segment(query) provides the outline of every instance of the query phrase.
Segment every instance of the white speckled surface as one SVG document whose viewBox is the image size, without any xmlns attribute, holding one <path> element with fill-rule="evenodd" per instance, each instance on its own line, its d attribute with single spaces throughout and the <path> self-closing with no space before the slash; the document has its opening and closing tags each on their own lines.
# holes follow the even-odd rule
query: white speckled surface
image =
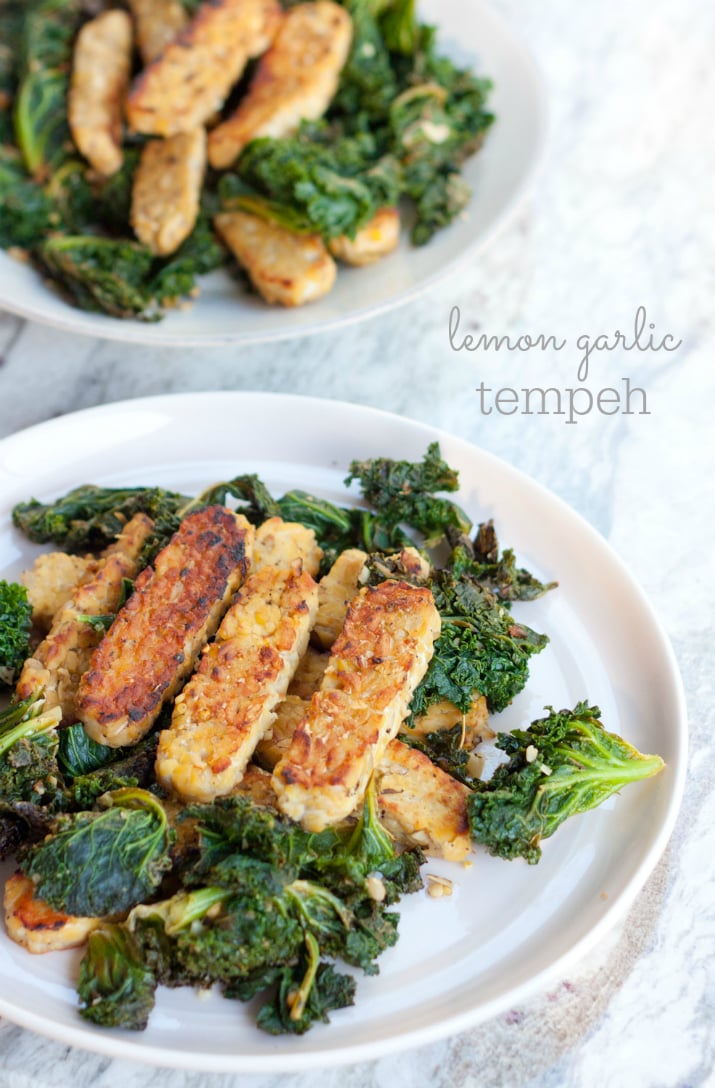
<svg viewBox="0 0 715 1088">
<path fill-rule="evenodd" d="M 72 409 L 149 393 L 201 389 L 267 389 L 303 392 L 373 404 L 429 421 L 485 446 L 549 486 L 588 518 L 631 566 L 663 618 L 679 659 L 689 700 L 692 752 L 686 802 L 669 849 L 623 925 L 560 985 L 496 1020 L 450 1041 L 369 1064 L 293 1077 L 200 1076 L 109 1061 L 47 1041 L 0 1021 L 0 1087 L 5 1088 L 217 1088 L 235 1084 L 253 1088 L 376 1088 L 560 1086 L 691 1088 L 715 1083 L 715 992 L 712 967 L 715 954 L 713 634 L 712 487 L 715 465 L 711 419 L 714 389 L 712 299 L 715 286 L 712 111 L 715 75 L 711 60 L 715 10 L 699 0 L 584 3 L 550 0 L 536 6 L 501 0 L 497 5 L 526 38 L 546 72 L 554 119 L 545 172 L 530 202 L 468 272 L 446 282 L 432 296 L 355 329 L 273 347 L 205 351 L 151 350 L 79 339 L 0 315 L 0 436 Z M 649 415 L 591 415 L 570 427 L 558 416 L 481 415 L 475 387 L 573 386 L 580 353 L 572 346 L 580 333 L 627 331 L 640 304 L 660 331 L 684 341 L 676 353 L 614 352 L 593 358 L 587 386 L 594 392 L 628 377 L 647 392 Z M 570 343 L 559 353 L 453 353 L 447 335 L 449 311 L 459 304 L 465 330 L 470 322 L 491 334 L 552 333 Z"/>
</svg>

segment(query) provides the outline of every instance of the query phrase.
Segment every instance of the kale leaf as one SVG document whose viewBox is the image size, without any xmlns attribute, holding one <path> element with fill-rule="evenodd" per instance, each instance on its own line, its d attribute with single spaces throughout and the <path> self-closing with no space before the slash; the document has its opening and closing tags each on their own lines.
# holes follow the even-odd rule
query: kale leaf
<svg viewBox="0 0 715 1088">
<path fill-rule="evenodd" d="M 257 1015 L 257 1026 L 270 1034 L 303 1034 L 318 1021 L 329 1023 L 328 1012 L 353 1005 L 356 986 L 354 978 L 338 973 L 329 963 L 320 963 L 320 951 L 318 943 L 309 933 L 305 939 L 305 950 L 297 962 L 272 973 L 279 976 L 277 990 L 274 998 L 262 1006 Z M 239 989 L 233 993 L 228 989 L 226 996 L 239 996 Z M 261 981 L 266 982 L 265 976 Z"/>
<path fill-rule="evenodd" d="M 107 806 L 103 811 L 82 812 L 58 816 L 52 834 L 42 842 L 28 849 L 21 860 L 21 869 L 34 880 L 38 895 L 56 909 L 69 914 L 94 917 L 122 913 L 154 894 L 170 864 L 169 853 L 172 837 L 164 810 L 157 798 L 147 791 L 129 788 L 105 795 Z"/>
<path fill-rule="evenodd" d="M 30 636 L 32 616 L 32 607 L 29 601 L 27 589 L 23 585 L 0 580 L 0 687 L 4 685 L 11 686 L 30 651 Z"/>
<path fill-rule="evenodd" d="M 509 734 L 499 734 L 498 744 L 510 757 L 509 762 L 498 767 L 491 779 L 481 785 L 467 800 L 472 838 L 487 848 L 491 854 L 508 859 L 523 857 L 532 865 L 541 858 L 540 840 L 551 836 L 568 817 L 595 807 L 626 785 L 657 774 L 665 765 L 659 756 L 643 755 L 617 735 L 606 731 L 602 724 L 600 709 L 583 701 L 570 710 L 550 711 L 547 717 L 534 721 L 526 731 L 516 730 Z"/>
<path fill-rule="evenodd" d="M 514 551 L 509 548 L 500 553 L 494 522 L 490 520 L 479 525 L 474 541 L 463 535 L 448 532 L 448 539 L 455 545 L 447 564 L 457 579 L 465 575 L 483 585 L 503 602 L 535 600 L 557 586 L 556 582 L 542 583 L 526 569 L 517 566 Z"/>
<path fill-rule="evenodd" d="M 81 1000 L 80 1014 L 86 1019 L 103 1027 L 119 1027 L 132 1030 L 143 1030 L 147 1026 L 149 1015 L 154 1006 L 157 981 L 150 968 L 144 963 L 141 949 L 126 926 L 105 923 L 90 934 L 87 949 L 81 964 L 77 991 Z"/>
<path fill-rule="evenodd" d="M 0 713 L 0 802 L 7 804 L 20 801 L 48 805 L 54 801 L 61 790 L 62 784 L 56 758 L 58 742 L 57 729 L 61 716 L 60 708 L 45 712 L 42 694 L 38 693 L 10 706 Z"/>
</svg>

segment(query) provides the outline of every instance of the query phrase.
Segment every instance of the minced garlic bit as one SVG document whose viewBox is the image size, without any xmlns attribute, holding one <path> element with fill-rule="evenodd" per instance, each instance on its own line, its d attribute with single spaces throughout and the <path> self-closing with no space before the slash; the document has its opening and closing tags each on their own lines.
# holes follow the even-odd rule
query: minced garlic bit
<svg viewBox="0 0 715 1088">
<path fill-rule="evenodd" d="M 540 768 L 539 768 L 544 775 L 549 776 L 553 773 L 551 768 L 545 764 L 541 764 Z"/>
<path fill-rule="evenodd" d="M 526 762 L 530 764 L 534 762 L 538 755 L 538 749 L 533 745 L 529 745 L 525 752 L 525 756 Z"/>
<path fill-rule="evenodd" d="M 370 874 L 366 879 L 365 885 L 368 894 L 371 899 L 376 902 L 383 902 L 386 896 L 386 888 L 383 880 L 378 874 Z"/>
<path fill-rule="evenodd" d="M 203 987 L 196 989 L 195 993 L 198 1000 L 200 1001 L 204 1001 L 208 1000 L 211 996 L 212 991 L 210 987 Z"/>
<path fill-rule="evenodd" d="M 445 896 L 452 896 L 453 886 L 451 881 L 445 878 L 431 874 L 426 874 L 427 886 L 427 894 L 433 898 L 439 898 Z"/>
</svg>

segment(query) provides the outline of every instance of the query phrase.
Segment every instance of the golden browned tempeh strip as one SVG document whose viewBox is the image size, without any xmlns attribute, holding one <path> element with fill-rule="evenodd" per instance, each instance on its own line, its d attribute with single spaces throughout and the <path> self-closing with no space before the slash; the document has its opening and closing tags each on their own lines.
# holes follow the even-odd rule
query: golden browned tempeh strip
<svg viewBox="0 0 715 1088">
<path fill-rule="evenodd" d="M 335 258 L 351 266 L 362 267 L 371 264 L 394 251 L 399 243 L 400 225 L 399 211 L 395 208 L 388 207 L 380 209 L 368 223 L 357 232 L 353 240 L 344 234 L 329 241 L 329 250 Z"/>
<path fill-rule="evenodd" d="M 260 56 L 270 44 L 278 26 L 280 6 L 276 0 L 212 0 L 201 6 L 192 21 L 136 79 L 131 89 L 127 103 L 127 117 L 132 128 L 141 133 L 165 136 L 194 129 L 205 123 L 212 114 L 222 106 L 233 84 L 238 80 L 250 58 Z"/>
<path fill-rule="evenodd" d="M 78 698 L 78 715 L 92 739 L 112 747 L 135 743 L 148 732 L 165 702 L 175 695 L 186 676 L 192 672 L 200 650 L 214 632 L 250 564 L 253 531 L 246 519 L 222 506 L 214 505 L 187 515 L 167 546 L 158 553 L 153 568 L 146 568 L 137 579 L 134 591 L 96 651 L 81 682 Z"/>
<path fill-rule="evenodd" d="M 140 552 L 153 527 L 152 521 L 144 514 L 138 514 L 128 522 L 118 539 L 98 562 L 97 572 L 90 580 L 79 585 L 56 615 L 48 634 L 24 665 L 17 686 L 18 698 L 24 698 L 41 689 L 44 693 L 46 711 L 61 706 L 64 724 L 73 724 L 77 719 L 77 692 L 81 677 L 89 666 L 92 654 L 103 635 L 79 617 L 113 614 L 117 611 L 121 597 L 123 580 L 135 578 Z"/>
<path fill-rule="evenodd" d="M 82 945 L 92 931 L 102 924 L 103 919 L 73 916 L 56 911 L 45 902 L 35 898 L 33 880 L 17 870 L 6 882 L 4 892 L 5 923 L 8 936 L 34 954 L 70 949 Z"/>
<path fill-rule="evenodd" d="M 253 284 L 267 302 L 290 307 L 302 305 L 321 298 L 333 288 L 338 268 L 318 234 L 299 234 L 255 215 L 240 211 L 221 213 L 214 218 L 214 225 L 239 262 L 246 270 Z"/>
<path fill-rule="evenodd" d="M 360 587 L 359 580 L 367 559 L 367 553 L 355 548 L 350 548 L 340 554 L 328 572 L 319 582 L 319 607 L 315 626 L 311 638 L 323 650 L 329 650 L 341 632 L 350 602 L 357 594 Z"/>
<path fill-rule="evenodd" d="M 128 4 L 134 18 L 136 40 L 144 64 L 148 64 L 155 60 L 188 23 L 188 16 L 180 0 L 128 0 Z"/>
<path fill-rule="evenodd" d="M 271 47 L 260 60 L 248 91 L 233 114 L 209 134 L 209 160 L 214 169 L 224 169 L 230 166 L 248 143 L 259 136 L 284 137 L 294 133 L 302 120 L 316 120 L 322 116 L 337 91 L 340 73 L 347 59 L 352 39 L 352 20 L 347 10 L 331 0 L 300 3 L 286 12 Z"/>
<path fill-rule="evenodd" d="M 398 739 L 393 739 L 388 746 L 376 770 L 379 816 L 398 841 L 406 845 L 417 845 L 427 853 L 455 861 L 463 860 L 471 851 L 471 841 L 467 811 L 468 787 L 434 765 L 425 754 L 404 744 Z"/>
<path fill-rule="evenodd" d="M 488 714 L 486 701 L 483 696 L 476 695 L 467 714 L 463 714 L 461 710 L 447 699 L 434 704 L 423 714 L 413 719 L 411 726 L 404 729 L 408 735 L 412 733 L 421 736 L 434 732 L 446 731 L 460 725 L 463 731 L 463 747 L 470 749 L 481 741 L 492 739 L 495 735 L 488 723 Z"/>
<path fill-rule="evenodd" d="M 309 646 L 300 661 L 288 689 L 288 694 L 297 696 L 301 699 L 309 700 L 320 687 L 325 670 L 329 660 L 329 655 L 318 651 Z"/>
<path fill-rule="evenodd" d="M 32 622 L 43 634 L 48 632 L 55 616 L 80 585 L 89 580 L 99 569 L 100 561 L 92 556 L 82 557 L 59 552 L 41 554 L 35 561 L 32 567 L 22 572 L 19 579 L 27 588 L 29 601 L 32 607 Z"/>
<path fill-rule="evenodd" d="M 80 152 L 100 174 L 107 176 L 117 173 L 122 163 L 122 114 L 123 102 L 129 79 L 131 62 L 132 32 L 131 18 L 126 12 L 115 9 L 98 15 L 82 27 L 76 41 L 68 103 L 68 123 L 75 143 Z"/>
<path fill-rule="evenodd" d="M 231 791 L 240 780 L 258 742 L 269 729 L 275 716 L 274 707 L 285 695 L 291 677 L 306 647 L 317 607 L 317 587 L 311 576 L 297 565 L 292 569 L 265 567 L 249 577 L 222 622 L 214 642 L 205 649 L 199 668 L 175 702 L 171 727 L 161 733 L 156 762 L 156 775 L 161 784 L 184 800 L 208 802 Z"/>
<path fill-rule="evenodd" d="M 131 223 L 137 238 L 155 254 L 164 256 L 174 252 L 192 231 L 198 215 L 201 191 L 206 163 L 206 131 L 201 127 L 185 133 L 150 141 L 144 147 L 133 181 L 131 213 Z"/>
<path fill-rule="evenodd" d="M 310 698 L 306 699 L 289 694 L 276 706 L 275 718 L 268 732 L 257 745 L 254 757 L 257 763 L 267 770 L 272 771 L 281 758 L 288 754 L 293 735 L 298 725 L 308 714 Z"/>
<path fill-rule="evenodd" d="M 365 587 L 350 604 L 342 633 L 335 642 L 320 690 L 312 699 L 307 717 L 297 726 L 288 755 L 274 769 L 274 783 L 281 811 L 313 832 L 346 818 L 363 797 L 369 778 L 406 715 L 414 690 L 426 671 L 440 627 L 440 618 L 429 590 L 390 580 L 375 588 Z"/>
<path fill-rule="evenodd" d="M 252 568 L 253 573 L 268 565 L 288 569 L 292 568 L 296 560 L 313 578 L 317 575 L 323 553 L 317 543 L 314 531 L 299 523 L 283 521 L 279 516 L 265 520 L 256 530 Z"/>
</svg>

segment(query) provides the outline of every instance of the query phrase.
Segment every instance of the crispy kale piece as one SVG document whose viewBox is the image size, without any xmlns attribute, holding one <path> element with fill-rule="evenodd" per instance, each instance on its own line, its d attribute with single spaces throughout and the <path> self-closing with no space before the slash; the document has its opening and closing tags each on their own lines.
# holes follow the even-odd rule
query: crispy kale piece
<svg viewBox="0 0 715 1088">
<path fill-rule="evenodd" d="M 80 1014 L 86 1019 L 101 1026 L 119 1027 L 134 1030 L 142 1030 L 147 1026 L 149 1015 L 153 1008 L 157 982 L 151 970 L 143 962 L 141 950 L 126 926 L 106 923 L 91 933 L 86 953 L 81 963 L 78 990 L 81 1003 Z"/>
<path fill-rule="evenodd" d="M 228 481 L 216 484 L 202 492 L 196 501 L 196 505 L 204 504 L 208 505 L 219 504 L 225 505 L 229 497 L 237 500 L 237 508 L 253 525 L 259 525 L 270 517 L 281 516 L 280 508 L 258 476 L 254 474 L 244 474 Z"/>
<path fill-rule="evenodd" d="M 438 767 L 472 789 L 480 776 L 472 771 L 473 765 L 473 753 L 463 745 L 463 732 L 461 724 L 457 724 L 450 729 L 441 730 L 423 735 L 417 734 L 408 728 L 400 734 L 400 741 L 424 753 Z"/>
<path fill-rule="evenodd" d="M 4 685 L 11 686 L 25 659 L 29 656 L 32 609 L 25 586 L 0 579 L 0 688 Z"/>
<path fill-rule="evenodd" d="M 136 242 L 86 235 L 59 235 L 49 239 L 39 247 L 38 256 L 55 281 L 80 308 L 91 311 L 101 311 L 118 318 L 132 317 L 143 320 L 157 320 L 157 313 L 153 306 L 155 298 L 150 285 L 155 259 L 150 251 Z"/>
<path fill-rule="evenodd" d="M 339 117 L 348 132 L 385 129 L 391 103 L 398 93 L 398 85 L 386 42 L 378 24 L 373 4 L 368 0 L 343 0 L 343 5 L 350 13 L 353 25 L 353 36 L 351 50 L 341 75 L 338 91 L 330 107 L 330 117 Z M 386 130 L 382 138 L 385 143 Z"/>
<path fill-rule="evenodd" d="M 425 677 L 415 692 L 411 705 L 412 715 L 419 716 L 434 703 L 446 698 L 466 714 L 477 692 L 485 697 L 490 710 L 502 711 L 525 685 L 528 677 L 529 658 L 542 650 L 548 642 L 547 637 L 516 621 L 490 591 L 467 575 L 457 578 L 449 570 L 436 570 L 430 581 L 430 587 L 442 619 L 442 629 Z"/>
<path fill-rule="evenodd" d="M 242 187 L 226 179 L 221 189 L 224 207 L 236 207 L 232 198 L 252 195 L 265 198 L 281 208 L 296 210 L 310 228 L 327 240 L 345 234 L 352 238 L 382 207 L 395 205 L 399 197 L 400 185 L 397 165 L 391 158 L 378 156 L 374 138 L 368 132 L 323 143 L 315 137 L 321 133 L 319 126 L 312 125 L 309 136 L 303 131 L 294 137 L 281 139 L 266 137 L 252 141 L 241 155 L 235 169 Z"/>
<path fill-rule="evenodd" d="M 550 711 L 548 716 L 532 723 L 527 730 L 498 735 L 498 744 L 510 757 L 509 762 L 499 767 L 489 781 L 481 784 L 467 801 L 472 839 L 488 848 L 491 854 L 508 859 L 523 857 L 531 864 L 537 863 L 541 855 L 540 840 L 550 837 L 568 817 L 595 807 L 626 785 L 657 774 L 665 765 L 659 756 L 643 755 L 617 735 L 606 731 L 602 724 L 600 709 L 583 701 L 572 710 Z"/>
<path fill-rule="evenodd" d="M 397 461 L 386 458 L 378 458 L 362 462 L 353 461 L 345 484 L 358 480 L 363 497 L 378 511 L 380 524 L 389 532 L 403 523 L 425 534 L 427 548 L 436 545 L 442 538 L 448 527 L 454 527 L 465 533 L 471 528 L 471 523 L 464 512 L 454 503 L 435 494 L 440 491 L 456 491 L 458 487 L 458 473 L 447 465 L 441 457 L 439 443 L 431 443 L 421 462 Z"/>
<path fill-rule="evenodd" d="M 447 536 L 454 547 L 447 564 L 457 578 L 466 575 L 482 584 L 503 602 L 535 600 L 557 586 L 556 582 L 542 583 L 526 569 L 517 567 L 514 551 L 508 548 L 501 553 L 493 520 L 479 524 L 474 540 L 470 540 L 466 535 L 448 531 Z"/>
<path fill-rule="evenodd" d="M 21 44 L 25 4 L 20 0 L 4 0 L 1 17 L 0 64 L 0 146 L 12 142 L 14 132 L 12 118 L 12 105 L 19 77 L 18 66 Z"/>
<path fill-rule="evenodd" d="M 104 796 L 103 801 L 108 806 L 101 811 L 82 812 L 58 816 L 52 834 L 42 842 L 28 849 L 21 860 L 21 869 L 35 881 L 38 895 L 56 909 L 70 914 L 96 917 L 124 912 L 154 894 L 170 864 L 169 850 L 173 836 L 163 807 L 155 796 L 144 790 L 128 788 Z"/>
<path fill-rule="evenodd" d="M 148 293 L 161 305 L 171 305 L 195 292 L 197 276 L 206 274 L 221 266 L 225 260 L 225 251 L 213 232 L 208 215 L 204 213 L 199 216 L 191 234 L 183 243 L 176 252 L 156 266 L 148 286 Z"/>
<path fill-rule="evenodd" d="M 41 241 L 52 226 L 53 218 L 52 204 L 43 188 L 28 175 L 19 156 L 11 147 L 0 147 L 0 246 L 4 248 L 12 247 L 27 248 L 33 247 Z"/>
<path fill-rule="evenodd" d="M 72 490 L 51 503 L 43 504 L 34 499 L 17 505 L 13 508 L 13 523 L 27 538 L 36 543 L 53 543 L 69 552 L 96 551 L 115 541 L 127 522 L 135 513 L 143 512 L 157 522 L 167 519 L 173 526 L 172 533 L 178 525 L 178 515 L 183 508 L 192 502 L 191 498 L 160 488 L 103 488 L 92 485 L 84 485 Z"/>
<path fill-rule="evenodd" d="M 279 979 L 271 978 L 269 982 L 278 981 L 275 997 L 263 1005 L 257 1014 L 257 1026 L 270 1034 L 303 1034 L 318 1021 L 329 1022 L 328 1012 L 354 1004 L 355 980 L 349 976 L 338 973 L 329 963 L 320 963 L 320 950 L 318 942 L 311 934 L 306 934 L 305 949 L 296 964 L 283 967 L 274 973 Z M 226 990 L 226 996 L 241 996 L 238 986 L 235 993 Z"/>
<path fill-rule="evenodd" d="M 65 740 L 66 734 L 85 730 L 80 723 L 71 727 L 60 730 L 60 750 L 59 759 L 66 781 L 65 793 L 67 804 L 76 809 L 90 809 L 104 793 L 135 787 L 148 790 L 154 783 L 154 766 L 159 733 L 154 731 L 132 748 L 113 749 L 98 745 L 89 738 L 87 747 L 75 737 L 72 742 L 72 749 L 68 751 L 69 741 Z M 75 773 L 84 761 L 88 769 L 79 773 L 69 774 L 65 760 L 69 754 Z M 106 758 L 95 752 L 99 748 L 109 754 Z M 94 766 L 89 765 L 93 757 L 95 761 Z M 63 756 L 63 742 L 65 747 Z"/>
<path fill-rule="evenodd" d="M 59 708 L 44 712 L 44 698 L 39 693 L 11 705 L 0 713 L 0 802 L 7 804 L 21 801 L 45 805 L 51 804 L 61 790 L 61 779 L 56 758 L 58 742 L 57 728 L 61 715 Z"/>
</svg>

